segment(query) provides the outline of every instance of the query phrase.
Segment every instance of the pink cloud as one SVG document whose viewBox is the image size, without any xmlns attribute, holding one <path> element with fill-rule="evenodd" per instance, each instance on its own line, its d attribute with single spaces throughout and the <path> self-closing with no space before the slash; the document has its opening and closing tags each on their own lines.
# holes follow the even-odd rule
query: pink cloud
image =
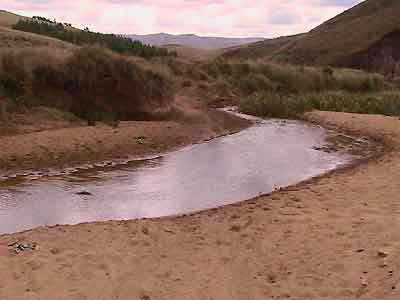
<svg viewBox="0 0 400 300">
<path fill-rule="evenodd" d="M 266 1 L 256 0 L 82 0 L 78 1 L 60 0 L 2 0 L 2 9 L 28 16 L 39 15 L 71 23 L 79 27 L 89 26 L 91 29 L 103 32 L 130 33 L 143 34 L 159 32 L 182 33 L 196 33 L 201 35 L 224 36 L 263 36 L 268 37 L 292 34 L 306 31 L 347 8 L 355 2 L 361 2 L 361 0 L 270 0 Z"/>
</svg>

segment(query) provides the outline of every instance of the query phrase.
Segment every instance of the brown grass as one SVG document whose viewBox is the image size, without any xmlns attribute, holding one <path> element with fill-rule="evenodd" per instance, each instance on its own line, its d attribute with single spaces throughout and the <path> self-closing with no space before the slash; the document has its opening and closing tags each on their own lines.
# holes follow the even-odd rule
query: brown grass
<svg viewBox="0 0 400 300">
<path fill-rule="evenodd" d="M 238 57 L 259 57 L 298 64 L 333 64 L 352 54 L 368 49 L 373 44 L 379 41 L 386 35 L 400 28 L 398 17 L 400 13 L 400 2 L 396 0 L 368 0 L 324 23 L 306 34 L 262 42 L 253 44 L 247 47 L 236 49 L 226 55 Z"/>
<path fill-rule="evenodd" d="M 220 49 L 216 50 L 199 49 L 181 45 L 173 44 L 169 45 L 166 45 L 162 47 L 165 48 L 170 51 L 176 51 L 178 55 L 178 57 L 183 59 L 200 61 L 209 59 L 217 57 L 217 56 L 223 52 Z"/>
<path fill-rule="evenodd" d="M 52 38 L 47 37 L 40 35 L 29 33 L 19 31 L 3 27 L 0 27 L 0 56 L 4 51 L 13 50 L 18 50 L 23 48 L 44 47 L 49 47 L 53 49 L 57 49 L 72 50 L 76 48 L 74 45 Z"/>
<path fill-rule="evenodd" d="M 6 11 L 2 10 L 0 10 L 0 26 L 5 27 L 10 27 L 15 24 L 19 22 L 17 21 L 28 19 L 30 18 L 22 16 Z"/>
<path fill-rule="evenodd" d="M 144 118 L 153 113 L 159 113 L 159 110 L 167 109 L 169 104 L 173 99 L 172 87 L 167 79 L 159 73 L 143 69 L 128 59 L 101 48 L 86 47 L 78 49 L 72 52 L 64 51 L 55 52 L 50 49 L 36 49 L 13 51 L 3 55 L 1 70 L 1 78 L 6 94 L 13 97 L 17 105 L 43 105 L 57 107 L 61 109 L 71 111 L 82 117 L 90 119 L 105 114 L 111 114 L 121 119 Z M 14 86 L 18 87 L 15 91 Z"/>
</svg>

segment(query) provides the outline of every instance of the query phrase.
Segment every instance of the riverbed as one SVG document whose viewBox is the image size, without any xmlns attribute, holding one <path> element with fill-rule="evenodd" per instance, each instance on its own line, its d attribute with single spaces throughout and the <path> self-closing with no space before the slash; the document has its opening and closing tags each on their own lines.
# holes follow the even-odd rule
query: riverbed
<svg viewBox="0 0 400 300">
<path fill-rule="evenodd" d="M 16 181 L 7 180 L 2 182 L 0 188 L 0 234 L 17 232 L 48 225 L 65 224 L 75 224 L 84 222 L 149 218 L 183 214 L 223 206 L 271 192 L 276 189 L 294 184 L 348 164 L 357 157 L 341 152 L 325 152 L 320 150 L 325 143 L 328 133 L 324 128 L 301 121 L 277 120 L 258 120 L 253 126 L 236 134 L 214 139 L 206 143 L 194 145 L 154 158 L 135 160 L 122 164 L 97 167 L 76 169 L 72 172 L 59 172 L 54 176 L 28 176 Z"/>
</svg>

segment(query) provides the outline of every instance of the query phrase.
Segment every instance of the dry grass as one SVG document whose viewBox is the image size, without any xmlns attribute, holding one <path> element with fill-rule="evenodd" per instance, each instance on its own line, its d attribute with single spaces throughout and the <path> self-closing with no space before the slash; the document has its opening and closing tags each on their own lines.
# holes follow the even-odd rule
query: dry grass
<svg viewBox="0 0 400 300">
<path fill-rule="evenodd" d="M 170 51 L 176 51 L 176 54 L 177 52 L 179 58 L 189 60 L 201 61 L 215 58 L 225 51 L 222 49 L 213 50 L 201 49 L 193 48 L 181 45 L 177 45 L 173 44 L 171 45 L 166 45 L 162 47 L 165 48 Z"/>
<path fill-rule="evenodd" d="M 50 130 L 69 127 L 80 126 L 84 125 L 86 123 L 74 115 L 70 113 L 53 108 L 37 106 L 29 109 L 25 109 L 22 111 L 7 112 L 4 116 L 0 117 L 0 136 L 22 134 L 26 134 L 46 130 Z"/>
<path fill-rule="evenodd" d="M 167 108 L 173 99 L 173 89 L 166 77 L 157 72 L 146 70 L 124 57 L 101 48 L 83 47 L 72 52 L 64 51 L 52 51 L 48 48 L 44 50 L 39 48 L 33 49 L 15 50 L 3 55 L 0 77 L 0 85 L 5 93 L 17 107 L 45 105 L 73 112 L 82 117 L 89 119 L 95 119 L 106 114 L 123 119 L 139 118 L 144 119 L 151 115 Z"/>
<path fill-rule="evenodd" d="M 236 91 L 241 95 L 247 95 L 266 91 L 289 94 L 294 93 L 317 92 L 329 90 L 345 90 L 351 92 L 368 92 L 380 90 L 384 87 L 384 77 L 377 74 L 371 74 L 360 71 L 347 69 L 332 69 L 312 67 L 295 66 L 286 64 L 267 63 L 263 63 L 252 61 L 238 61 L 218 59 L 212 62 L 201 64 L 195 70 L 199 69 L 205 72 L 212 82 L 220 81 L 224 81 L 231 86 L 231 90 Z"/>
<path fill-rule="evenodd" d="M 11 27 L 11 26 L 16 24 L 17 23 L 21 20 L 25 20 L 30 18 L 22 16 L 6 11 L 2 10 L 0 10 L 0 26 L 3 27 Z"/>
<path fill-rule="evenodd" d="M 226 55 L 245 58 L 260 57 L 298 64 L 333 64 L 354 53 L 368 49 L 371 45 L 380 40 L 386 35 L 400 28 L 398 17 L 400 13 L 400 2 L 397 0 L 368 0 L 324 23 L 316 28 L 305 34 L 257 43 L 241 49 L 235 49 Z"/>
<path fill-rule="evenodd" d="M 0 56 L 3 51 L 14 50 L 18 50 L 24 48 L 48 47 L 52 49 L 57 49 L 72 50 L 76 48 L 76 46 L 56 39 L 43 36 L 35 34 L 23 32 L 6 28 L 4 27 L 0 27 Z"/>
<path fill-rule="evenodd" d="M 351 93 L 339 91 L 329 92 L 310 93 L 298 95 L 283 95 L 275 93 L 264 93 L 252 96 L 241 100 L 239 105 L 241 110 L 246 113 L 261 116 L 265 116 L 279 118 L 290 118 L 297 117 L 307 111 L 314 110 L 343 112 L 367 114 L 377 114 L 391 116 L 400 116 L 400 93 L 395 91 L 390 92 L 370 93 Z"/>
</svg>

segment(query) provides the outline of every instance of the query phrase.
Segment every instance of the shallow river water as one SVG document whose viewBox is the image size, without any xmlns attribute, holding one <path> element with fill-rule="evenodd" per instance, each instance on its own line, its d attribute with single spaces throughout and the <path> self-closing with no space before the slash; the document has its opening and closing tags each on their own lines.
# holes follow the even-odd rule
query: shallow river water
<svg viewBox="0 0 400 300">
<path fill-rule="evenodd" d="M 323 144 L 326 137 L 326 131 L 320 127 L 297 121 L 266 120 L 259 122 L 250 128 L 233 135 L 218 138 L 206 143 L 190 146 L 155 159 L 134 161 L 125 165 L 79 171 L 73 174 L 40 178 L 36 180 L 23 180 L 13 184 L 3 182 L 0 186 L 0 234 L 16 232 L 46 225 L 65 224 L 73 224 L 92 221 L 117 220 L 173 215 L 203 210 L 229 204 L 270 192 L 275 188 L 291 185 L 333 169 L 349 162 L 353 157 L 343 154 L 322 152 L 313 149 Z"/>
</svg>

